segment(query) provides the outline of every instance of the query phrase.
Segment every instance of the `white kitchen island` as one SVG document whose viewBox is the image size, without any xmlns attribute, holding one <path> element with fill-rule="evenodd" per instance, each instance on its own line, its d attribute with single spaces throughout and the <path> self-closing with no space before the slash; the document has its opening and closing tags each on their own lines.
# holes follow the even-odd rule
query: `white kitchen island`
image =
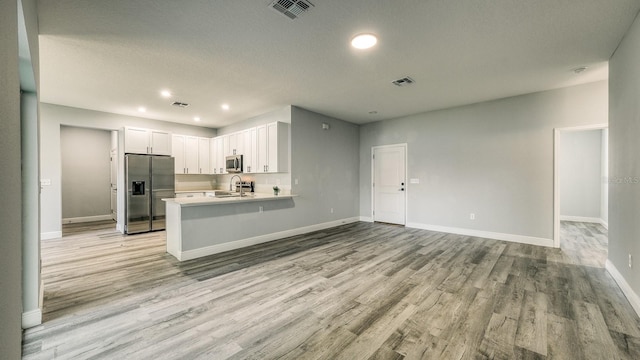
<svg viewBox="0 0 640 360">
<path fill-rule="evenodd" d="M 254 193 L 243 197 L 215 197 L 211 196 L 163 199 L 166 203 L 166 224 L 167 252 L 182 261 L 249 246 L 281 238 L 283 234 L 281 230 L 288 220 L 281 210 L 293 208 L 295 195 L 275 195 Z"/>
</svg>

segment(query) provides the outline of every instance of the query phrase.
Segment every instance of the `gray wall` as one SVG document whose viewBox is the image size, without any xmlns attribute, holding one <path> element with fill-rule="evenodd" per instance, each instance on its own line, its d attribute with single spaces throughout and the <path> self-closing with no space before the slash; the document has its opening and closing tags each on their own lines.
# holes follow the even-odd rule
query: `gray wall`
<svg viewBox="0 0 640 360">
<path fill-rule="evenodd" d="M 0 229 L 2 236 L 0 243 L 0 287 L 2 291 L 0 298 L 0 354 L 8 359 L 19 359 L 21 355 L 21 314 L 22 310 L 21 261 L 22 232 L 21 227 L 21 162 L 20 123 L 20 103 L 18 66 L 17 1 L 1 1 L 0 6 L 0 63 L 0 132 L 0 155 L 1 162 L 0 181 L 3 205 L 0 209 Z"/>
<path fill-rule="evenodd" d="M 291 144 L 291 173 L 292 193 L 301 195 L 295 199 L 296 207 L 292 212 L 291 216 L 296 219 L 296 227 L 326 222 L 334 220 L 358 216 L 359 189 L 358 156 L 359 143 L 358 126 L 296 107 L 292 107 Z M 330 130 L 322 130 L 322 122 L 330 124 Z M 334 208 L 334 214 L 330 213 L 330 208 Z"/>
<path fill-rule="evenodd" d="M 110 216 L 110 166 L 111 132 L 106 130 L 99 130 L 66 126 L 62 126 L 60 131 L 61 141 L 61 159 L 62 215 L 62 219 L 96 216 Z"/>
<path fill-rule="evenodd" d="M 602 136 L 603 130 L 588 130 L 586 131 L 570 131 L 561 133 L 561 145 L 559 150 L 560 170 L 559 178 L 560 186 L 560 216 L 584 217 L 601 219 L 602 185 Z"/>
<path fill-rule="evenodd" d="M 609 212 L 609 260 L 617 269 L 636 294 L 640 294 L 640 273 L 637 268 L 640 264 L 640 190 L 640 117 L 640 66 L 640 19 L 637 18 L 610 60 L 609 69 L 610 92 L 609 97 L 610 104 L 609 113 L 609 197 L 610 201 Z M 630 253 L 635 259 L 635 269 L 628 268 L 628 257 Z"/>
<path fill-rule="evenodd" d="M 420 184 L 409 184 L 407 223 L 422 224 L 527 236 L 552 240 L 553 230 L 553 128 L 607 123 L 607 82 L 603 81 L 584 85 L 536 93 L 416 115 L 364 125 L 360 130 L 360 214 L 365 217 L 371 217 L 371 146 L 408 143 L 408 178 L 419 178 Z M 477 219 L 469 220 L 469 213 L 475 213 Z"/>
<path fill-rule="evenodd" d="M 41 232 L 45 236 L 61 232 L 62 207 L 61 184 L 61 154 L 60 131 L 61 125 L 65 125 L 106 130 L 117 130 L 125 126 L 131 126 L 169 131 L 179 134 L 208 137 L 216 136 L 217 131 L 213 129 L 154 120 L 56 105 L 41 103 L 40 108 L 41 134 L 40 154 L 41 170 L 41 179 L 51 179 L 51 186 L 46 186 L 42 189 L 41 202 Z"/>
</svg>

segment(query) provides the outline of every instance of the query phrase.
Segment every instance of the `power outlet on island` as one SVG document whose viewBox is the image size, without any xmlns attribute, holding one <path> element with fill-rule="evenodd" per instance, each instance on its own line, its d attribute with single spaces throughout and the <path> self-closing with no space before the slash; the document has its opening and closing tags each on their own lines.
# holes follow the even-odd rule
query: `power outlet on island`
<svg viewBox="0 0 640 360">
<path fill-rule="evenodd" d="M 471 220 L 475 220 L 475 213 L 470 213 L 469 218 Z"/>
</svg>

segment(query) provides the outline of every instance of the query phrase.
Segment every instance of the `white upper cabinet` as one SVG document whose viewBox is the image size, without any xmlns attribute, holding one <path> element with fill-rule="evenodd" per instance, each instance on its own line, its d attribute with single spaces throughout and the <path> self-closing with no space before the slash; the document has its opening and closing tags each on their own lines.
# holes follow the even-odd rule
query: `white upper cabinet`
<svg viewBox="0 0 640 360">
<path fill-rule="evenodd" d="M 210 161 L 210 138 L 198 138 L 198 142 L 199 166 L 199 174 L 211 174 Z"/>
<path fill-rule="evenodd" d="M 173 151 L 172 155 L 175 159 L 175 174 L 209 174 L 210 166 L 210 156 L 209 139 L 192 136 L 178 135 L 172 135 L 172 147 Z"/>
<path fill-rule="evenodd" d="M 210 149 L 211 159 L 210 158 L 211 165 L 211 169 L 210 173 L 215 174 L 226 174 L 225 165 L 225 158 L 226 154 L 225 147 L 225 136 L 219 136 L 211 139 Z M 228 145 L 228 139 L 227 142 Z"/>
<path fill-rule="evenodd" d="M 186 174 L 185 155 L 185 136 L 181 135 L 172 135 L 172 155 L 174 158 L 175 174 Z"/>
<path fill-rule="evenodd" d="M 199 150 L 198 137 L 192 136 L 185 136 L 185 160 L 186 174 L 199 174 Z"/>
<path fill-rule="evenodd" d="M 256 144 L 257 172 L 265 172 L 269 173 L 284 172 L 288 172 L 288 156 L 289 136 L 288 132 L 289 127 L 287 123 L 279 122 L 275 122 L 256 127 Z"/>
<path fill-rule="evenodd" d="M 150 130 L 150 154 L 161 155 L 171 155 L 171 133 L 153 130 Z"/>
<path fill-rule="evenodd" d="M 125 127 L 125 153 L 164 155 L 171 155 L 172 138 L 171 133 L 162 131 L 139 128 Z"/>
<path fill-rule="evenodd" d="M 256 172 L 257 168 L 256 161 L 256 151 L 257 145 L 256 143 L 257 139 L 256 128 L 251 128 L 242 132 L 243 146 L 242 145 L 243 163 L 243 172 L 247 173 L 251 173 Z"/>
</svg>

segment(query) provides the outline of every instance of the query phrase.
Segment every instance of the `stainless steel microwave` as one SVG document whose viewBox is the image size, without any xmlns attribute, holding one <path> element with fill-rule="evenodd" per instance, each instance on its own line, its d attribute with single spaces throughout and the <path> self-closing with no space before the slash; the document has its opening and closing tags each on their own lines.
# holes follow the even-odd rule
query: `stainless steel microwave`
<svg viewBox="0 0 640 360">
<path fill-rule="evenodd" d="M 242 173 L 243 171 L 243 155 L 232 155 L 226 157 L 226 166 L 225 166 L 227 173 Z"/>
</svg>

